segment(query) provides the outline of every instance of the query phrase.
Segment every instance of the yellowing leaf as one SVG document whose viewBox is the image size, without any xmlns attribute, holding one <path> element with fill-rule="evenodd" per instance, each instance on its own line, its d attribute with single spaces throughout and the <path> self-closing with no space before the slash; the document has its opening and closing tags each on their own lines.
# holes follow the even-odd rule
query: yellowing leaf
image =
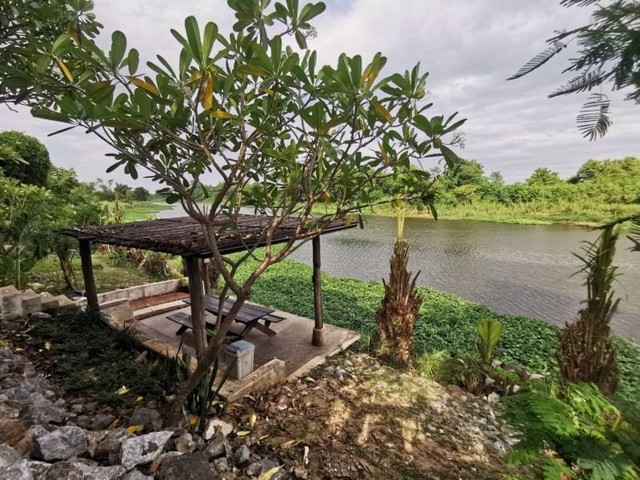
<svg viewBox="0 0 640 480">
<path fill-rule="evenodd" d="M 199 416 L 194 415 L 190 415 L 189 420 L 188 419 L 190 426 L 194 426 L 198 423 L 199 419 Z"/>
<path fill-rule="evenodd" d="M 56 62 L 65 77 L 69 82 L 73 82 L 74 81 L 74 77 L 64 63 L 60 59 L 56 58 Z"/>
<path fill-rule="evenodd" d="M 44 346 L 46 350 L 50 350 L 52 346 L 52 343 L 50 341 L 46 341 L 44 345 Z"/>
<path fill-rule="evenodd" d="M 230 119 L 237 118 L 236 116 L 228 112 L 221 110 L 217 110 L 210 113 L 213 118 L 220 119 Z"/>
<path fill-rule="evenodd" d="M 245 65 L 240 65 L 236 68 L 236 72 L 241 75 L 249 75 L 260 76 L 265 77 L 269 75 L 268 71 L 260 67 L 244 64 Z"/>
<path fill-rule="evenodd" d="M 379 115 L 383 117 L 389 123 L 393 123 L 394 119 L 390 113 L 378 100 L 374 98 L 374 99 L 371 100 L 371 104 Z"/>
<path fill-rule="evenodd" d="M 258 480 L 270 480 L 281 468 L 281 466 L 277 466 L 270 469 L 262 473 L 258 478 Z"/>
<path fill-rule="evenodd" d="M 324 201 L 327 205 L 331 203 L 331 196 L 329 192 L 328 191 L 324 191 L 323 194 Z"/>
<path fill-rule="evenodd" d="M 138 396 L 135 400 L 136 403 L 139 403 L 143 401 L 144 399 L 144 397 L 142 396 Z"/>
<path fill-rule="evenodd" d="M 115 392 L 119 395 L 124 395 L 129 392 L 129 389 L 125 386 L 123 386 Z"/>
<path fill-rule="evenodd" d="M 134 434 L 143 431 L 144 427 L 143 425 L 132 425 L 128 427 L 127 426 L 126 432 Z"/>
<path fill-rule="evenodd" d="M 241 431 L 237 432 L 236 436 L 239 437 L 247 436 L 247 435 L 251 434 L 251 431 Z"/>
<path fill-rule="evenodd" d="M 290 440 L 281 444 L 281 448 L 286 449 L 293 447 L 301 443 L 301 441 L 299 440 Z"/>
<path fill-rule="evenodd" d="M 136 77 L 130 76 L 125 77 L 132 82 L 136 86 L 145 90 L 155 96 L 159 96 L 159 92 L 156 86 L 151 83 Z"/>
<path fill-rule="evenodd" d="M 211 108 L 213 104 L 213 81 L 210 74 L 204 84 L 204 87 L 202 88 L 201 101 L 203 108 L 207 110 Z"/>
<path fill-rule="evenodd" d="M 118 427 L 120 423 L 120 419 L 118 418 L 116 418 L 107 428 L 107 430 L 113 430 Z"/>
</svg>

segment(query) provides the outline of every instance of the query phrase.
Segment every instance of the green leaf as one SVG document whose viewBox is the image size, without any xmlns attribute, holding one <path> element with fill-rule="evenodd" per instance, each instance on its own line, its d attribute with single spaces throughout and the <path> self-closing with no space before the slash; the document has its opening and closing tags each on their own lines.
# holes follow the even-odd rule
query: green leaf
<svg viewBox="0 0 640 480">
<path fill-rule="evenodd" d="M 194 58 L 200 63 L 202 63 L 202 44 L 198 24 L 196 19 L 194 16 L 190 16 L 185 19 L 185 29 L 189 46 L 192 54 Z"/>
<path fill-rule="evenodd" d="M 52 54 L 54 55 L 58 55 L 63 47 L 68 43 L 70 39 L 69 35 L 65 33 L 65 34 L 60 35 L 54 42 L 52 46 Z"/>
<path fill-rule="evenodd" d="M 206 63 L 211 54 L 212 48 L 216 38 L 218 34 L 218 26 L 212 22 L 208 22 L 205 27 L 202 45 L 202 62 Z"/>
<path fill-rule="evenodd" d="M 256 76 L 263 77 L 269 76 L 270 73 L 263 68 L 252 65 L 245 64 L 243 65 L 238 65 L 235 70 L 237 74 L 244 76 L 245 75 L 252 75 Z"/>
<path fill-rule="evenodd" d="M 134 48 L 129 51 L 127 61 L 128 70 L 130 75 L 134 75 L 136 73 L 139 63 L 139 56 L 138 51 Z"/>
<path fill-rule="evenodd" d="M 301 11 L 298 19 L 299 23 L 305 23 L 319 15 L 325 11 L 326 5 L 322 2 L 314 4 L 310 3 L 304 6 Z"/>
<path fill-rule="evenodd" d="M 127 41 L 126 37 L 123 32 L 119 31 L 114 31 L 112 35 L 112 40 L 111 49 L 109 53 L 109 58 L 111 62 L 111 65 L 114 70 L 118 68 L 122 61 L 126 50 Z"/>
<path fill-rule="evenodd" d="M 50 109 L 41 107 L 42 108 L 33 108 L 31 111 L 32 116 L 39 118 L 67 123 L 71 122 L 70 121 L 70 117 L 62 113 L 51 110 Z"/>
</svg>

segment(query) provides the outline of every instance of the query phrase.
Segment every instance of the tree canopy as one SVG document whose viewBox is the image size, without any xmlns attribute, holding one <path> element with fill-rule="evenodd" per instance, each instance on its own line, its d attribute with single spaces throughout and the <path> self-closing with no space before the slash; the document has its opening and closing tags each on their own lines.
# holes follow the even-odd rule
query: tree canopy
<svg viewBox="0 0 640 480">
<path fill-rule="evenodd" d="M 24 184 L 28 184 L 40 186 L 46 186 L 48 174 L 52 165 L 46 147 L 35 138 L 19 132 L 13 131 L 0 132 L 0 170 L 7 177 L 14 178 Z"/>
<path fill-rule="evenodd" d="M 182 49 L 176 62 L 160 54 L 141 71 L 139 55 L 121 31 L 112 32 L 109 51 L 104 51 L 90 38 L 80 39 L 64 29 L 54 41 L 34 43 L 35 51 L 15 53 L 27 66 L 22 73 L 9 71 L 5 81 L 38 92 L 39 104 L 32 107 L 32 115 L 66 124 L 67 128 L 80 128 L 97 136 L 113 149 L 115 162 L 109 170 L 121 168 L 135 180 L 141 171 L 167 187 L 162 191 L 168 201 L 180 201 L 189 215 L 200 222 L 213 255 L 213 263 L 225 282 L 222 297 L 231 290 L 238 298 L 209 347 L 203 329 L 194 328 L 199 366 L 179 400 L 198 384 L 215 359 L 227 331 L 258 277 L 271 265 L 283 259 L 297 247 L 296 241 L 313 238 L 337 218 L 348 218 L 372 202 L 367 189 L 378 179 L 402 170 L 408 174 L 404 195 L 429 201 L 431 175 L 419 163 L 432 159 L 452 166 L 459 160 L 451 146 L 457 142 L 454 133 L 464 122 L 455 115 L 426 115 L 432 104 L 427 102 L 426 76 L 417 65 L 403 72 L 381 75 L 387 60 L 380 52 L 366 60 L 359 55 L 341 54 L 334 65 L 318 65 L 316 52 L 307 50 L 307 37 L 315 32 L 310 21 L 325 11 L 324 3 L 275 2 L 256 0 L 228 0 L 237 20 L 231 33 L 223 35 L 212 21 L 202 27 L 194 17 L 186 18 L 183 31 L 170 31 Z M 260 233 L 247 247 L 247 251 L 236 260 L 220 255 L 213 219 L 222 214 L 233 223 L 243 203 L 250 203 L 260 212 L 271 215 Z M 291 241 L 273 250 L 269 238 L 287 215 L 298 215 L 301 225 Z M 222 186 L 206 207 L 197 203 L 195 195 L 201 185 L 210 184 L 215 176 L 222 178 Z M 258 255 L 260 260 L 252 274 L 241 283 L 234 279 L 239 264 Z M 314 204 L 332 201 L 336 211 L 320 216 L 310 214 Z M 265 250 L 257 251 L 257 246 L 265 241 Z"/>
<path fill-rule="evenodd" d="M 577 126 L 584 137 L 594 140 L 606 133 L 611 123 L 609 116 L 610 100 L 602 90 L 604 84 L 609 84 L 613 90 L 623 90 L 627 92 L 626 99 L 640 104 L 640 2 L 636 0 L 616 0 L 608 2 L 593 0 L 561 0 L 561 6 L 593 7 L 590 23 L 556 34 L 547 41 L 549 47 L 534 57 L 512 76 L 508 80 L 517 79 L 534 71 L 560 52 L 571 42 L 575 41 L 578 46 L 578 55 L 571 59 L 563 72 L 574 72 L 576 76 L 548 96 L 553 97 L 575 93 L 592 92 L 577 117 Z"/>
</svg>

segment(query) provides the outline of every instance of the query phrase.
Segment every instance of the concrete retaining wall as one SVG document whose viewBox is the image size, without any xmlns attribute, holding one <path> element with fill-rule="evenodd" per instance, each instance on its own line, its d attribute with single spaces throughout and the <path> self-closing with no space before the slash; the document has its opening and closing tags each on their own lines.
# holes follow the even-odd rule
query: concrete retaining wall
<svg viewBox="0 0 640 480">
<path fill-rule="evenodd" d="M 178 290 L 179 281 L 175 279 L 136 286 L 98 294 L 98 302 L 101 304 L 117 300 L 126 299 L 130 301 L 174 292 Z"/>
</svg>

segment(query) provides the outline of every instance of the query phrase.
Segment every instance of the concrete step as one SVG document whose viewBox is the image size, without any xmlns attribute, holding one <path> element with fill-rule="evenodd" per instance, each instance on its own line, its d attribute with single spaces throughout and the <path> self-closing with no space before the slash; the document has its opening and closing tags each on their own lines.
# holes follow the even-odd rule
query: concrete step
<svg viewBox="0 0 640 480">
<path fill-rule="evenodd" d="M 158 315 L 175 310 L 185 308 L 186 304 L 181 300 L 151 306 L 134 311 L 134 320 L 139 320 L 153 316 Z"/>
</svg>

